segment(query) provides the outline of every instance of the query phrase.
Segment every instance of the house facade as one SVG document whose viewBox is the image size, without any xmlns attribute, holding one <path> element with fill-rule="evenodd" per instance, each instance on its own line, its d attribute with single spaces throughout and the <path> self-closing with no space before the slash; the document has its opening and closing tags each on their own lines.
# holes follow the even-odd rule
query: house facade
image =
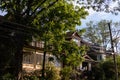
<svg viewBox="0 0 120 80">
<path fill-rule="evenodd" d="M 42 41 L 34 41 L 29 44 L 27 46 L 26 44 L 23 50 L 24 54 L 23 57 L 23 69 L 26 70 L 31 70 L 32 71 L 38 69 L 42 69 L 43 58 L 44 50 L 44 42 Z M 50 57 L 55 58 L 55 57 L 48 52 L 47 52 L 45 60 L 45 63 L 48 64 L 49 63 L 49 59 Z"/>
<path fill-rule="evenodd" d="M 41 67 L 43 59 L 43 58 L 44 42 L 41 41 L 37 42 L 33 41 L 35 42 L 31 42 L 29 45 L 25 45 L 25 47 L 23 51 L 24 52 L 23 61 L 23 69 L 26 69 L 27 71 L 28 68 L 33 70 L 37 69 L 41 69 L 43 67 Z M 66 36 L 66 40 L 68 41 L 72 41 L 71 40 L 75 42 L 78 46 L 86 45 L 86 46 L 90 47 L 90 49 L 84 56 L 83 54 L 83 59 L 84 57 L 85 61 L 83 61 L 82 65 L 80 65 L 80 69 L 83 70 L 91 70 L 91 68 L 92 64 L 97 62 L 103 59 L 104 58 L 106 57 L 102 55 L 104 54 L 101 54 L 100 51 L 96 52 L 94 51 L 97 50 L 93 48 L 96 48 L 101 49 L 101 47 L 99 47 L 93 46 L 93 44 L 86 42 L 83 40 L 82 39 L 78 34 L 77 32 L 67 32 Z M 52 54 L 47 53 L 46 58 L 46 64 L 49 63 L 49 58 L 52 57 L 54 58 L 54 63 L 57 67 L 59 66 L 60 68 L 61 64 L 56 60 L 55 56 L 51 55 Z M 94 55 L 95 57 L 95 59 L 91 58 L 94 57 L 90 55 L 92 54 L 96 54 Z"/>
</svg>

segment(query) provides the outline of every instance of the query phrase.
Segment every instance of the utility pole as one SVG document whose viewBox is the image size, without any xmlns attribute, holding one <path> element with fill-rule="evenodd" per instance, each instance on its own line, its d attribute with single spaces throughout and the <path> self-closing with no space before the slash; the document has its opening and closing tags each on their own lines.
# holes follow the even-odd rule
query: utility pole
<svg viewBox="0 0 120 80">
<path fill-rule="evenodd" d="M 114 49 L 112 36 L 111 27 L 110 23 L 108 23 L 109 30 L 110 36 L 111 45 L 113 56 L 114 65 L 115 71 L 115 80 L 118 80 L 118 70 L 117 66 L 116 55 Z"/>
</svg>

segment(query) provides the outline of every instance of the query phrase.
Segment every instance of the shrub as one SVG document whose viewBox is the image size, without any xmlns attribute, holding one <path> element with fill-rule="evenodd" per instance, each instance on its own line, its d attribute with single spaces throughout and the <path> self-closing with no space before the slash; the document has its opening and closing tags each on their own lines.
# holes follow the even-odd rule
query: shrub
<svg viewBox="0 0 120 80">
<path fill-rule="evenodd" d="M 61 70 L 61 76 L 62 80 L 69 80 L 72 72 L 72 67 L 68 66 L 70 67 L 67 66 L 65 67 Z"/>
<path fill-rule="evenodd" d="M 2 78 L 3 79 L 0 79 L 1 80 L 15 80 L 13 75 L 9 73 L 5 74 Z"/>
<path fill-rule="evenodd" d="M 52 64 L 48 64 L 46 67 L 45 71 L 46 73 L 45 80 L 60 80 L 59 71 L 59 69 Z"/>
</svg>

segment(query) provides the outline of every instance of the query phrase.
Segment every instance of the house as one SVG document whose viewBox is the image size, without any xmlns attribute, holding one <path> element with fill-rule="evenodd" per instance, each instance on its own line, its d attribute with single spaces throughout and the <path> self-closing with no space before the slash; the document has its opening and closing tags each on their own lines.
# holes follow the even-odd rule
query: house
<svg viewBox="0 0 120 80">
<path fill-rule="evenodd" d="M 85 45 L 81 42 L 83 41 L 79 34 L 76 32 L 67 32 L 66 36 L 66 40 L 71 41 L 71 40 L 77 42 L 75 43 L 79 46 Z M 84 63 L 83 61 L 81 66 L 80 64 L 80 69 L 83 70 L 92 70 L 90 69 L 91 65 L 91 62 L 93 62 L 93 59 L 91 58 L 86 54 L 84 55 L 83 56 L 85 60 Z"/>
<path fill-rule="evenodd" d="M 28 69 L 31 70 L 41 69 L 42 67 L 41 66 L 43 62 L 42 63 L 43 59 L 44 47 L 44 42 L 43 41 L 39 41 L 35 42 L 37 41 L 32 41 L 30 44 L 26 45 L 25 46 L 23 52 L 24 52 L 23 61 L 23 69 L 28 70 Z M 66 40 L 69 41 L 73 40 L 73 42 L 74 40 L 79 47 L 80 45 L 80 39 L 81 41 L 79 34 L 78 36 L 77 32 L 67 32 L 66 36 Z M 49 58 L 52 57 L 54 58 L 54 64 L 58 67 L 62 66 L 61 65 L 61 64 L 57 62 L 56 57 L 50 54 L 49 53 L 48 51 L 47 53 L 45 62 L 46 64 L 49 63 Z"/>
<path fill-rule="evenodd" d="M 27 69 L 32 70 L 41 69 L 42 67 L 41 66 L 43 62 L 42 63 L 43 59 L 44 47 L 44 42 L 43 41 L 39 41 L 35 42 L 37 41 L 32 41 L 30 44 L 26 45 L 25 46 L 23 52 L 24 52 L 23 61 L 23 69 L 25 70 L 29 70 Z M 78 32 L 67 32 L 66 36 L 66 40 L 69 41 L 73 40 L 74 42 L 75 40 L 76 44 L 78 44 L 79 47 L 80 45 L 80 36 L 76 33 Z M 58 67 L 62 66 L 61 65 L 61 64 L 57 62 L 56 57 L 50 54 L 49 53 L 48 51 L 47 53 L 45 62 L 46 64 L 49 63 L 49 58 L 52 57 L 54 58 L 54 64 Z"/>
<path fill-rule="evenodd" d="M 98 61 L 105 60 L 106 54 L 105 53 L 105 49 L 103 47 L 96 44 L 87 42 L 81 38 L 79 34 L 76 32 L 68 32 L 67 35 L 66 40 L 70 40 L 68 41 L 73 40 L 74 41 L 79 45 L 77 46 L 81 46 L 84 45 L 88 47 L 89 49 L 86 54 L 87 55 L 90 57 L 91 56 L 92 58 L 92 54 L 96 57 L 92 59 Z"/>
<path fill-rule="evenodd" d="M 96 63 L 97 63 L 102 60 L 105 60 L 106 54 L 105 56 L 104 50 L 101 46 L 91 43 L 84 41 L 77 32 L 67 32 L 66 35 L 66 40 L 68 41 L 72 41 L 70 40 L 74 41 L 78 46 L 86 45 L 85 46 L 89 47 L 89 49 L 83 57 L 85 59 L 82 64 L 81 66 L 80 64 L 80 69 L 83 70 L 91 70 L 91 66 Z M 34 41 L 29 44 L 31 45 L 25 45 L 24 51 L 23 64 L 23 69 L 28 69 L 29 66 L 29 69 L 35 70 L 36 69 L 41 69 L 41 66 L 39 65 L 42 65 L 43 53 L 44 46 L 44 42 L 41 41 L 37 42 Z M 59 65 L 60 67 L 60 63 L 57 62 L 55 58 L 56 57 L 52 55 L 48 53 L 47 52 L 46 59 L 46 63 L 50 62 L 49 61 L 49 57 L 54 57 L 55 61 L 54 60 L 55 64 L 55 65 Z"/>
</svg>

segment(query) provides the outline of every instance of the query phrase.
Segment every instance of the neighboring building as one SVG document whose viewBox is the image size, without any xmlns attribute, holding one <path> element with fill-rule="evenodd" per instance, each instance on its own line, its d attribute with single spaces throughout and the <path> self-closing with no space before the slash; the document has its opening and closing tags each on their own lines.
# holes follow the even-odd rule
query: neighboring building
<svg viewBox="0 0 120 80">
<path fill-rule="evenodd" d="M 90 50 L 88 51 L 88 55 L 92 57 L 93 56 L 94 56 L 94 60 L 99 61 L 105 60 L 106 59 L 106 55 L 105 50 L 104 48 L 98 45 L 94 44 L 92 45 L 90 45 Z"/>
<path fill-rule="evenodd" d="M 88 46 L 89 50 L 88 48 L 87 55 L 89 55 L 93 60 L 100 61 L 107 59 L 106 58 L 106 52 L 104 48 L 103 47 L 96 44 L 87 42 L 83 40 L 82 39 L 81 44 L 84 45 Z"/>
<path fill-rule="evenodd" d="M 85 55 L 83 55 L 84 59 L 86 60 L 84 61 L 83 62 L 80 68 L 82 70 L 91 70 L 91 66 L 96 63 L 97 63 L 102 60 L 105 60 L 106 54 L 105 56 L 104 50 L 101 46 L 90 43 L 83 40 L 82 39 L 77 32 L 67 32 L 66 36 L 66 40 L 69 41 L 75 41 L 78 46 L 86 45 L 89 49 Z M 43 56 L 44 42 L 40 41 L 41 42 L 33 42 L 29 45 L 26 45 L 24 49 L 23 65 L 23 66 L 24 69 L 28 69 L 28 67 L 31 69 L 35 70 L 36 69 L 41 69 L 41 66 L 39 65 L 42 65 Z M 54 56 L 49 54 L 50 53 L 47 53 L 46 58 L 46 63 L 50 62 L 49 61 L 49 57 L 53 57 L 55 60 L 54 62 L 56 66 L 60 66 L 60 63 L 57 62 Z"/>
<path fill-rule="evenodd" d="M 44 42 L 42 41 L 37 41 L 39 42 L 34 41 L 33 42 L 29 43 L 31 44 L 25 45 L 23 52 L 24 52 L 23 61 L 23 69 L 28 70 L 29 69 L 30 70 L 41 69 L 42 62 L 43 60 L 44 46 Z M 76 33 L 78 32 L 68 32 L 66 35 L 66 39 L 67 41 L 71 41 L 72 40 L 76 42 L 76 45 L 77 43 L 79 47 L 80 45 L 80 36 Z M 54 62 L 55 66 L 60 67 L 61 65 L 62 64 L 58 63 L 55 57 L 56 56 L 54 56 L 50 54 L 49 53 L 48 51 L 46 57 L 46 58 L 45 62 L 46 60 L 46 65 L 49 61 L 49 57 L 53 57 L 54 58 Z"/>
<path fill-rule="evenodd" d="M 44 46 L 44 42 L 42 41 L 36 41 L 38 42 L 34 41 L 33 42 L 29 43 L 31 44 L 25 45 L 23 52 L 24 52 L 23 61 L 23 69 L 28 70 L 29 69 L 30 70 L 41 69 L 42 62 L 43 60 Z M 77 43 L 79 47 L 80 45 L 80 39 L 81 41 L 79 34 L 78 36 L 77 32 L 68 32 L 66 35 L 66 39 L 67 41 L 71 41 L 72 40 L 76 42 L 76 45 Z M 45 62 L 46 60 L 46 65 L 49 61 L 49 57 L 53 57 L 54 59 L 54 64 L 58 67 L 62 66 L 59 64 L 61 63 L 58 63 L 55 57 L 56 56 L 54 56 L 50 54 L 49 53 L 48 51 L 46 57 L 46 58 Z"/>
</svg>

